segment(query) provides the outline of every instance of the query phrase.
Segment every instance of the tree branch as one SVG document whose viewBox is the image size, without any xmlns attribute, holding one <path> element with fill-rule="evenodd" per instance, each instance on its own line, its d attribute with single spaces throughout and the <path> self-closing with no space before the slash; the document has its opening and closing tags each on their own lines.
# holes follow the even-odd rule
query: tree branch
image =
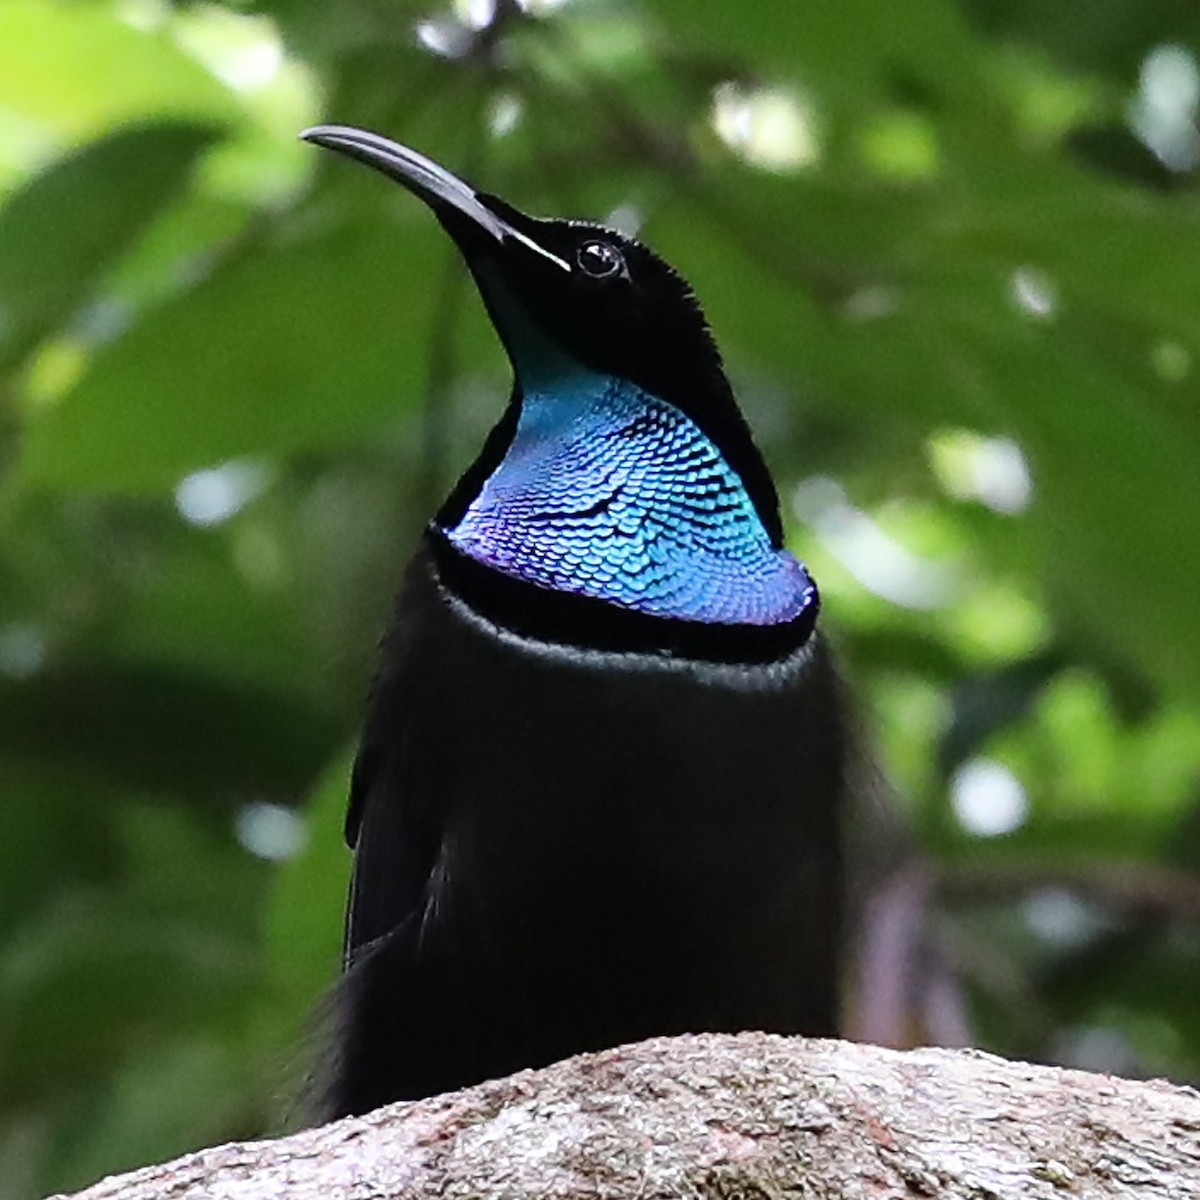
<svg viewBox="0 0 1200 1200">
<path fill-rule="evenodd" d="M 919 1050 L 902 1052 L 855 1044 L 744 1033 L 661 1039 L 565 1061 L 551 1067 L 272 1141 L 219 1147 L 97 1184 L 76 1200 L 318 1200 L 405 1200 L 427 1196 L 633 1200 L 688 1198 L 699 1200 L 871 1200 L 1057 1198 L 1200 1198 L 1200 1093 L 1163 1082 L 1139 1082 L 1011 1062 L 975 1051 Z"/>
</svg>

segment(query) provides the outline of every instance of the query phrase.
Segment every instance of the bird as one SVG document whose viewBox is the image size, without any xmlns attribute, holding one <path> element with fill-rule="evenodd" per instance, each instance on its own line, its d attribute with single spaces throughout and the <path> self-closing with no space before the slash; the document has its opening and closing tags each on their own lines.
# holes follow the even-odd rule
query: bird
<svg viewBox="0 0 1200 1200">
<path fill-rule="evenodd" d="M 842 956 L 843 821 L 849 741 L 840 672 L 818 623 L 819 592 L 805 565 L 785 548 L 777 489 L 741 412 L 701 306 L 684 278 L 644 244 L 596 222 L 530 217 L 411 149 L 364 129 L 322 124 L 299 136 L 380 172 L 425 203 L 463 257 L 514 373 L 510 396 L 481 451 L 420 535 L 384 635 L 350 787 L 345 836 L 354 856 L 332 1039 L 316 1109 L 323 1120 L 367 1112 L 389 1101 L 418 1099 L 651 1036 L 753 1030 L 836 1036 Z"/>
</svg>

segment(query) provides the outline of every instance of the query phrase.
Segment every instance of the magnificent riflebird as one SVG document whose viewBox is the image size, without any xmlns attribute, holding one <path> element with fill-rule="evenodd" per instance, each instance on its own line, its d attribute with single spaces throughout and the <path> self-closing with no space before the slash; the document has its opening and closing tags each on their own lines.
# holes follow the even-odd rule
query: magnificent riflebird
<svg viewBox="0 0 1200 1200">
<path fill-rule="evenodd" d="M 738 407 L 702 311 L 684 279 L 642 244 L 598 224 L 529 217 L 403 146 L 353 127 L 319 126 L 301 136 L 380 171 L 427 203 L 464 258 L 514 370 L 512 395 L 482 450 L 426 529 L 405 575 L 382 651 L 351 786 L 346 835 L 354 853 L 336 1041 L 322 1116 L 356 1113 L 655 1035 L 752 1029 L 830 1036 L 837 1031 L 846 734 L 836 671 L 817 627 L 818 590 L 803 565 L 784 548 L 777 491 Z"/>
</svg>

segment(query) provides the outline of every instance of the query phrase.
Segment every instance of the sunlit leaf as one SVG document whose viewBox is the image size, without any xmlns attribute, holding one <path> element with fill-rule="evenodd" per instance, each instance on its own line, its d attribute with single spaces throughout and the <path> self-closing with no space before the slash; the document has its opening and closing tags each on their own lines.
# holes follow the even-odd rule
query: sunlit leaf
<svg viewBox="0 0 1200 1200">
<path fill-rule="evenodd" d="M 173 43 L 164 31 L 143 31 L 120 19 L 116 5 L 58 3 L 53 0 L 6 0 L 0 8 L 0 105 L 46 131 L 50 139 L 74 141 L 88 134 L 114 128 L 125 122 L 153 118 L 232 119 L 239 111 L 231 94 L 211 75 Z"/>
</svg>

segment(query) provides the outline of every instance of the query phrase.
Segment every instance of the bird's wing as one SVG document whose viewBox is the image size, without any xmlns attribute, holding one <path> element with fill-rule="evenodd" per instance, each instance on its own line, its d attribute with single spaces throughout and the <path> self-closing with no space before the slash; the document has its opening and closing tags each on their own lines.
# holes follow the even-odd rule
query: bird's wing
<svg viewBox="0 0 1200 1200">
<path fill-rule="evenodd" d="M 363 734 L 353 772 L 345 832 L 355 857 L 345 934 L 344 957 L 348 968 L 366 948 L 402 925 L 423 906 L 430 877 L 437 860 L 445 818 L 445 806 L 434 776 L 435 743 L 419 725 L 433 698 L 428 695 L 431 680 L 437 677 L 427 660 L 437 637 L 441 600 L 433 586 L 424 553 L 420 551 L 408 570 L 398 598 L 394 622 L 382 646 L 381 666 L 371 693 Z"/>
</svg>

